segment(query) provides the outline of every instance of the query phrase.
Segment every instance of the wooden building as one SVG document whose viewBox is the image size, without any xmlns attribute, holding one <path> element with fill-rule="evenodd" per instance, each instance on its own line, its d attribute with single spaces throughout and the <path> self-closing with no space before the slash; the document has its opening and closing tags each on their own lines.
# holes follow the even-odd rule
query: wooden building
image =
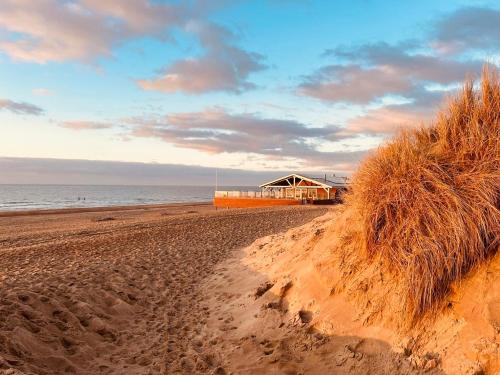
<svg viewBox="0 0 500 375">
<path fill-rule="evenodd" d="M 333 183 L 325 179 L 315 179 L 295 174 L 291 174 L 260 185 L 261 190 L 271 192 L 277 198 L 306 199 L 317 200 L 334 198 L 337 190 L 334 186 Z"/>
<path fill-rule="evenodd" d="M 291 174 L 286 176 L 270 181 L 259 186 L 260 191 L 215 191 L 214 204 L 217 207 L 237 207 L 241 208 L 246 207 L 261 207 L 266 206 L 289 205 L 333 203 L 338 199 L 339 193 L 347 188 L 347 179 L 338 177 L 336 182 L 325 178 L 318 178 L 308 177 L 297 174 Z"/>
</svg>

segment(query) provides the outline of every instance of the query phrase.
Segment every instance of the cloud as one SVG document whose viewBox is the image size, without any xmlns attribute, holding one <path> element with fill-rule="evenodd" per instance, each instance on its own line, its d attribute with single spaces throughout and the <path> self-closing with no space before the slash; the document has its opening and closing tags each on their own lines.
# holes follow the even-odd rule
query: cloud
<svg viewBox="0 0 500 375">
<path fill-rule="evenodd" d="M 366 44 L 351 48 L 338 48 L 330 52 L 335 56 L 357 62 L 364 65 L 386 67 L 401 75 L 408 76 L 416 80 L 437 82 L 444 84 L 462 80 L 466 72 L 473 70 L 480 69 L 483 61 L 470 60 L 460 61 L 446 58 L 431 51 L 423 52 L 416 52 L 423 47 L 427 43 L 423 42 L 420 44 L 414 40 L 399 43 L 394 46 L 384 42 L 372 44 Z"/>
<path fill-rule="evenodd" d="M 0 157 L 0 173 L 3 183 L 12 184 L 88 184 L 111 185 L 176 185 L 180 183 L 188 185 L 214 186 L 216 168 L 176 164 L 140 163 L 128 162 L 60 159 L 40 158 L 16 158 Z M 238 169 L 218 168 L 219 186 L 257 186 L 262 183 L 293 172 L 299 172 L 294 170 L 252 171 Z M 319 174 L 313 172 L 303 171 L 304 174 Z"/>
<path fill-rule="evenodd" d="M 113 127 L 113 124 L 101 122 L 86 121 L 82 121 L 76 120 L 78 121 L 66 121 L 61 123 L 60 126 L 66 128 L 74 130 L 91 130 L 108 129 Z"/>
<path fill-rule="evenodd" d="M 440 104 L 444 102 L 447 95 L 452 94 L 439 91 L 429 91 L 422 87 L 416 87 L 412 92 L 407 95 L 413 98 L 411 102 L 399 104 L 392 104 L 366 110 L 364 113 L 348 121 L 345 126 L 337 135 L 341 137 L 354 137 L 358 135 L 379 136 L 387 137 L 404 128 L 416 127 L 431 121 L 438 109 Z"/>
<path fill-rule="evenodd" d="M 358 105 L 362 114 L 346 122 L 344 128 L 335 135 L 338 137 L 353 137 L 357 135 L 380 136 L 387 136 L 403 128 L 419 125 L 429 120 L 436 111 L 443 97 L 449 94 L 467 78 L 480 73 L 485 62 L 469 56 L 478 56 L 478 52 L 499 54 L 500 50 L 500 28 L 500 10 L 468 7 L 459 9 L 434 21 L 429 28 L 425 40 L 408 40 L 393 44 L 383 42 L 350 46 L 342 46 L 327 50 L 322 56 L 333 61 L 304 78 L 298 89 L 298 93 L 329 103 L 345 103 Z"/>
<path fill-rule="evenodd" d="M 249 75 L 265 68 L 262 62 L 263 57 L 256 53 L 248 52 L 231 44 L 235 37 L 229 30 L 215 24 L 196 21 L 192 21 L 186 25 L 186 30 L 196 35 L 205 51 L 201 56 L 179 60 L 166 67 L 160 75 L 152 79 L 137 80 L 138 85 L 145 90 L 153 90 L 167 93 L 182 92 L 193 94 L 215 91 L 240 92 L 255 87 L 248 79 Z"/>
<path fill-rule="evenodd" d="M 434 47 L 444 53 L 451 54 L 455 54 L 463 52 L 467 50 L 480 50 L 498 53 L 500 45 L 500 9 L 485 8 L 477 7 L 464 7 L 438 20 L 432 30 L 431 40 Z"/>
<path fill-rule="evenodd" d="M 344 65 L 336 64 L 326 66 L 306 78 L 299 88 L 301 94 L 330 102 L 344 102 L 362 104 L 367 104 L 388 95 L 397 95 L 411 99 L 414 91 L 428 83 L 448 84 L 462 81 L 469 72 L 479 72 L 483 63 L 482 61 L 457 61 L 420 53 L 415 53 L 407 43 L 394 46 L 384 43 L 377 44 L 369 44 L 348 48 L 343 47 L 328 51 L 328 56 L 333 56 L 339 59 L 346 59 L 350 62 Z"/>
<path fill-rule="evenodd" d="M 338 129 L 334 127 L 308 127 L 298 122 L 286 120 L 262 119 L 252 114 L 232 115 L 220 110 L 209 110 L 202 112 L 171 114 L 156 120 L 150 120 L 138 118 L 128 120 L 135 124 L 131 134 L 138 137 L 155 137 L 184 148 L 190 148 L 211 153 L 234 152 L 242 152 L 273 155 L 296 156 L 295 153 L 288 152 L 289 149 L 295 149 L 297 144 L 302 144 L 308 138 L 325 138 L 334 134 Z"/>
<path fill-rule="evenodd" d="M 422 111 L 416 110 L 410 105 L 392 105 L 378 108 L 367 111 L 366 113 L 348 121 L 345 128 L 338 134 L 347 137 L 352 137 L 358 135 L 381 136 L 389 136 L 402 129 L 419 126 L 432 118 L 433 110 Z"/>
<path fill-rule="evenodd" d="M 382 42 L 348 47 L 344 46 L 325 51 L 324 56 L 335 60 L 334 64 L 327 65 L 305 77 L 298 89 L 301 94 L 330 102 L 341 102 L 367 104 L 389 95 L 396 95 L 412 99 L 411 93 L 430 83 L 446 85 L 461 82 L 470 73 L 478 74 L 485 61 L 459 58 L 451 52 L 477 51 L 479 50 L 500 53 L 500 10 L 466 6 L 437 20 L 429 27 L 427 40 L 408 40 L 393 44 Z"/>
<path fill-rule="evenodd" d="M 100 56 L 109 56 L 113 47 L 127 39 L 154 33 L 164 35 L 171 27 L 179 24 L 182 20 L 183 14 L 178 8 L 165 4 L 158 4 L 145 0 L 128 1 L 110 0 L 75 0 L 71 1 L 51 0 L 1 0 L 0 5 L 0 31 L 6 31 L 8 36 L 0 38 L 0 51 L 17 60 L 37 63 L 58 62 L 70 60 L 89 62 Z"/>
<path fill-rule="evenodd" d="M 17 114 L 37 115 L 36 116 L 43 114 L 43 109 L 35 105 L 23 102 L 16 102 L 11 100 L 5 99 L 0 99 L 0 110 L 4 109 Z"/>
<path fill-rule="evenodd" d="M 162 34 L 165 30 L 165 26 L 174 25 L 187 16 L 187 9 L 170 5 L 154 3 L 148 0 L 136 0 L 132 1 L 114 0 L 83 0 L 83 4 L 100 15 L 106 17 L 112 17 L 119 20 L 124 23 L 129 32 L 141 34 L 144 33 L 158 33 Z"/>
<path fill-rule="evenodd" d="M 226 3 L 225 1 L 206 2 L 201 0 L 168 3 L 145 0 L 124 1 L 120 0 L 2 0 L 0 4 L 0 51 L 16 60 L 39 63 L 77 61 L 88 63 L 94 62 L 98 57 L 108 57 L 112 55 L 113 48 L 131 39 L 147 36 L 151 36 L 165 40 L 169 38 L 172 30 L 176 28 L 193 35 L 198 39 L 204 51 L 200 56 L 178 60 L 167 66 L 159 76 L 148 79 L 137 79 L 137 84 L 145 90 L 154 90 L 169 93 L 175 92 L 198 93 L 213 91 L 239 92 L 255 87 L 248 79 L 249 75 L 264 68 L 261 55 L 243 50 L 235 45 L 236 37 L 230 30 L 206 20 L 208 12 Z"/>
<path fill-rule="evenodd" d="M 411 82 L 407 79 L 402 79 L 398 75 L 399 73 L 392 67 L 378 67 L 366 69 L 358 65 L 330 65 L 322 68 L 311 76 L 307 77 L 306 81 L 301 84 L 299 88 L 299 92 L 304 95 L 309 96 L 329 102 L 342 102 L 366 104 L 389 93 L 396 94 L 402 94 L 411 88 Z"/>
<path fill-rule="evenodd" d="M 293 120 L 285 120 L 261 118 L 254 114 L 230 114 L 222 110 L 207 110 L 202 112 L 170 114 L 159 118 L 130 118 L 125 121 L 130 127 L 130 131 L 124 135 L 128 137 L 156 138 L 178 147 L 191 149 L 211 154 L 232 153 L 242 153 L 262 157 L 270 161 L 283 161 L 288 160 L 292 164 L 312 168 L 326 166 L 351 171 L 366 151 L 351 151 L 327 152 L 319 151 L 315 146 L 318 142 L 336 140 L 336 134 L 342 129 L 336 126 L 312 127 Z"/>
<path fill-rule="evenodd" d="M 64 121 L 60 126 L 77 131 L 115 128 L 120 130 L 121 139 L 129 141 L 135 138 L 154 138 L 183 149 L 189 149 L 208 154 L 238 154 L 238 158 L 243 155 L 270 168 L 276 165 L 287 165 L 295 167 L 316 169 L 322 167 L 339 171 L 351 172 L 368 150 L 358 150 L 329 151 L 319 150 L 317 146 L 324 142 L 334 142 L 353 135 L 342 135 L 342 128 L 333 125 L 320 127 L 306 125 L 297 121 L 267 118 L 262 118 L 252 113 L 242 114 L 231 114 L 221 109 L 209 109 L 201 112 L 181 113 L 173 113 L 162 116 L 143 116 L 126 118 L 119 121 L 120 125 L 114 125 L 110 122 L 79 121 Z"/>
</svg>

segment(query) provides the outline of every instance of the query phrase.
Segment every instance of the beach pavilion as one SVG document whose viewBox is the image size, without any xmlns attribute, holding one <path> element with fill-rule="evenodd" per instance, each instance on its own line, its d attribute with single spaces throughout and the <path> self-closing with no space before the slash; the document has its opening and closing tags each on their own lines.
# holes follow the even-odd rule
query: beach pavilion
<svg viewBox="0 0 500 375">
<path fill-rule="evenodd" d="M 214 204 L 217 207 L 256 207 L 286 205 L 315 204 L 334 203 L 338 197 L 339 193 L 347 189 L 347 179 L 342 177 L 335 177 L 328 179 L 326 175 L 320 178 L 306 176 L 294 173 L 273 180 L 260 185 L 260 191 L 215 191 Z"/>
<path fill-rule="evenodd" d="M 334 199 L 336 190 L 332 181 L 328 181 L 325 175 L 324 179 L 311 178 L 296 174 L 291 174 L 263 184 L 259 186 L 262 192 L 271 192 L 272 195 L 277 198 L 306 199 L 310 199 L 314 200 L 323 199 L 331 199 L 332 192 Z"/>
</svg>

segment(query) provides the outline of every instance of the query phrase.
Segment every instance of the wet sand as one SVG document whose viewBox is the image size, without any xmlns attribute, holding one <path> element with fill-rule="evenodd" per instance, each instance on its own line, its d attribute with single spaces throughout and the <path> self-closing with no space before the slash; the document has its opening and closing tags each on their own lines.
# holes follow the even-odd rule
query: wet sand
<svg viewBox="0 0 500 375">
<path fill-rule="evenodd" d="M 216 210 L 209 204 L 164 206 L 39 212 L 0 215 L 0 373 L 55 374 L 63 373 L 96 374 L 223 373 L 224 350 L 205 340 L 200 340 L 200 333 L 205 329 L 210 313 L 207 309 L 207 284 L 217 272 L 225 272 L 219 265 L 258 238 L 301 225 L 324 213 L 327 209 L 315 207 L 284 207 L 265 209 Z"/>
</svg>

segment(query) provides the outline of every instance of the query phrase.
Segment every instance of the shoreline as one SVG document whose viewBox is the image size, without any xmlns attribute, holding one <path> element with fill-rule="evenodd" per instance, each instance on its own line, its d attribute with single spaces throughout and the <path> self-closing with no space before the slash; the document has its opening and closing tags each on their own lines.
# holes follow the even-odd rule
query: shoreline
<svg viewBox="0 0 500 375">
<path fill-rule="evenodd" d="M 196 207 L 213 205 L 213 201 L 201 201 L 197 202 L 178 202 L 172 203 L 150 204 L 128 205 L 97 206 L 93 207 L 67 207 L 43 209 L 32 209 L 10 210 L 0 210 L 0 217 L 34 216 L 42 215 L 61 214 L 87 213 L 100 212 L 112 212 L 125 211 L 142 210 L 167 208 L 186 207 Z"/>
</svg>

